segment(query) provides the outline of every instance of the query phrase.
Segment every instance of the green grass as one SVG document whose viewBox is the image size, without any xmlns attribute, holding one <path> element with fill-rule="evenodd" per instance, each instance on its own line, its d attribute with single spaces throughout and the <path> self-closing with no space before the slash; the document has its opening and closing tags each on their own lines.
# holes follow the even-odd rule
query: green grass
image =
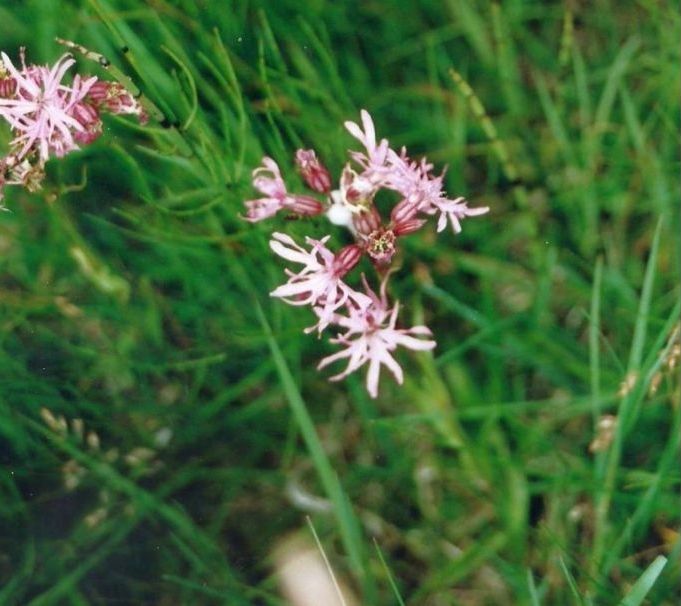
<svg viewBox="0 0 681 606">
<path fill-rule="evenodd" d="M 124 118 L 107 120 L 106 135 L 89 148 L 49 164 L 47 187 L 36 195 L 8 187 L 5 213 L 0 214 L 0 603 L 4 605 L 167 604 L 284 604 L 271 558 L 276 545 L 293 531 L 320 542 L 336 577 L 366 605 L 672 605 L 681 600 L 679 518 L 681 399 L 678 368 L 668 368 L 679 341 L 679 14 L 667 2 L 602 3 L 571 12 L 569 3 L 487 2 L 330 2 L 322 0 L 217 2 L 104 0 L 31 0 L 0 7 L 0 46 L 13 57 L 24 44 L 30 61 L 54 61 L 63 51 L 53 37 L 71 39 L 107 56 L 168 119 L 141 127 Z M 315 363 L 330 351 L 325 342 L 302 334 L 312 317 L 267 296 L 284 274 L 266 244 L 272 230 L 319 237 L 327 227 L 319 220 L 248 224 L 238 217 L 251 196 L 250 173 L 265 153 L 277 160 L 294 190 L 293 154 L 298 146 L 313 147 L 337 175 L 352 143 L 341 122 L 358 118 L 360 107 L 372 112 L 379 134 L 448 168 L 447 189 L 492 212 L 466 223 L 460 236 L 422 232 L 405 240 L 402 268 L 391 280 L 406 322 L 427 323 L 439 343 L 432 354 L 400 355 L 407 376 L 402 388 L 385 379 L 376 402 L 366 395 L 362 375 L 331 384 Z M 78 68 L 105 76 L 97 65 L 81 57 Z M 601 420 L 609 414 L 616 423 L 604 436 Z"/>
</svg>

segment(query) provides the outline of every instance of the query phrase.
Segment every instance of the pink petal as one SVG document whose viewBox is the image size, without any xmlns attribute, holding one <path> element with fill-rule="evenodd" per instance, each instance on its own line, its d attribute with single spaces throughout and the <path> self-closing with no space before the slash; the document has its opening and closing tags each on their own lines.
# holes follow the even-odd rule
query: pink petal
<svg viewBox="0 0 681 606">
<path fill-rule="evenodd" d="M 361 130 L 357 124 L 351 121 L 347 121 L 343 123 L 345 127 L 350 133 L 350 134 L 364 144 L 364 135 Z"/>
<path fill-rule="evenodd" d="M 366 385 L 368 392 L 372 398 L 376 398 L 378 394 L 378 385 L 380 370 L 380 363 L 378 359 L 375 358 L 371 360 L 367 374 Z"/>
<path fill-rule="evenodd" d="M 362 109 L 360 113 L 362 121 L 364 127 L 365 137 L 365 144 L 368 150 L 374 150 L 376 147 L 376 140 L 374 124 L 370 115 L 366 110 Z"/>
</svg>

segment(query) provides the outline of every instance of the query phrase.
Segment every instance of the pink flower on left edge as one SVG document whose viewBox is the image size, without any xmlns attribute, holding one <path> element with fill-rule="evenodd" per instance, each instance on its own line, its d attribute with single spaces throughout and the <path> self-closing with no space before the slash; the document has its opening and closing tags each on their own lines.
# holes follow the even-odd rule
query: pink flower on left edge
<svg viewBox="0 0 681 606">
<path fill-rule="evenodd" d="M 41 162 L 45 162 L 51 154 L 62 156 L 78 147 L 73 134 L 85 130 L 80 121 L 73 116 L 73 110 L 86 96 L 90 87 L 97 80 L 95 77 L 84 80 L 77 75 L 70 86 L 64 84 L 62 80 L 66 72 L 76 61 L 67 54 L 62 56 L 51 68 L 46 66 L 23 66 L 21 70 L 17 69 L 6 54 L 2 53 L 2 62 L 5 70 L 14 82 L 14 90 L 11 98 L 0 98 L 0 115 L 7 120 L 12 130 L 17 134 L 12 143 L 20 149 L 16 156 L 20 159 L 36 148 Z"/>
<path fill-rule="evenodd" d="M 279 210 L 286 209 L 301 215 L 316 215 L 321 213 L 323 209 L 322 204 L 313 197 L 301 195 L 293 195 L 288 193 L 279 168 L 274 160 L 266 156 L 262 161 L 262 166 L 255 169 L 252 174 L 254 187 L 266 197 L 253 200 L 246 201 L 247 212 L 244 219 L 251 222 L 257 222 L 275 215 Z"/>
<path fill-rule="evenodd" d="M 431 330 L 421 325 L 406 329 L 395 328 L 400 304 L 395 304 L 392 309 L 388 308 L 384 281 L 379 298 L 365 283 L 365 288 L 371 301 L 370 305 L 366 306 L 347 305 L 348 316 L 334 315 L 333 322 L 347 331 L 330 342 L 344 346 L 344 349 L 321 360 L 318 370 L 336 361 L 348 358 L 348 364 L 342 372 L 329 379 L 333 381 L 341 380 L 367 363 L 369 364 L 366 383 L 367 391 L 373 399 L 378 396 L 378 387 L 381 365 L 386 366 L 400 386 L 403 381 L 403 371 L 391 353 L 399 346 L 409 349 L 423 351 L 432 349 L 437 345 L 434 340 L 419 338 L 432 336 Z"/>
<path fill-rule="evenodd" d="M 319 322 L 315 327 L 321 332 L 330 322 L 335 311 L 350 300 L 361 306 L 367 306 L 370 302 L 369 297 L 353 289 L 341 280 L 359 261 L 363 253 L 357 245 L 348 245 L 335 255 L 325 245 L 330 236 L 317 240 L 306 238 L 307 243 L 312 248 L 308 251 L 301 247 L 289 236 L 275 231 L 270 242 L 270 247 L 276 254 L 289 261 L 304 266 L 298 273 L 286 270 L 289 279 L 287 283 L 280 286 L 269 294 L 279 298 L 292 305 L 309 305 L 316 306 Z"/>
</svg>

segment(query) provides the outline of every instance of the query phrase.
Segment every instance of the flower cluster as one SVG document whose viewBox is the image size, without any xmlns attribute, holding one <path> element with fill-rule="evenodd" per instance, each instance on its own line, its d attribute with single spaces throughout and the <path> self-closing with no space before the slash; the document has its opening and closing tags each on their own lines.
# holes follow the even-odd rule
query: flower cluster
<svg viewBox="0 0 681 606">
<path fill-rule="evenodd" d="M 63 55 L 53 66 L 26 64 L 23 48 L 21 49 L 21 67 L 16 67 L 4 52 L 0 53 L 0 116 L 7 122 L 12 137 L 5 155 L 0 158 L 0 205 L 3 198 L 4 185 L 22 185 L 32 192 L 40 189 L 44 174 L 45 163 L 52 157 L 61 157 L 83 145 L 91 143 L 102 134 L 101 114 L 105 112 L 116 114 L 135 114 L 142 123 L 147 119 L 144 110 L 126 89 L 116 82 L 103 81 L 95 77 L 84 78 L 76 74 L 69 85 L 64 82 L 66 72 L 76 63 L 70 54 Z"/>
<path fill-rule="evenodd" d="M 337 190 L 332 188 L 331 175 L 312 150 L 298 150 L 294 160 L 305 182 L 316 195 L 299 195 L 288 192 L 277 164 L 267 156 L 253 173 L 253 185 L 264 197 L 246 201 L 246 221 L 255 222 L 271 217 L 282 210 L 301 216 L 325 215 L 330 222 L 348 229 L 354 241 L 335 253 L 326 246 L 328 235 L 318 240 L 306 238 L 306 247 L 299 245 L 289 235 L 274 232 L 269 245 L 277 255 L 301 268 L 296 272 L 286 269 L 288 281 L 270 294 L 292 305 L 310 305 L 317 318 L 317 323 L 305 331 L 322 331 L 331 325 L 339 327 L 341 332 L 330 342 L 341 346 L 340 351 L 323 359 L 319 364 L 320 369 L 338 360 L 347 359 L 347 368 L 330 379 L 339 380 L 368 363 L 367 390 L 372 397 L 377 397 L 380 369 L 383 364 L 401 385 L 403 378 L 403 371 L 391 353 L 399 346 L 414 350 L 431 350 L 436 344 L 428 327 L 396 328 L 400 303 L 389 304 L 386 292 L 391 263 L 397 252 L 399 238 L 420 230 L 431 216 L 437 215 L 437 232 L 443 231 L 449 223 L 455 233 L 460 232 L 462 219 L 488 212 L 488 207 L 469 208 L 465 198 L 448 199 L 442 188 L 444 174 L 432 175 L 433 166 L 425 158 L 419 161 L 411 160 L 403 147 L 399 152 L 392 149 L 385 138 L 377 142 L 373 121 L 367 111 L 361 110 L 361 126 L 353 122 L 345 122 L 348 132 L 362 144 L 363 151 L 350 151 L 351 161 L 342 169 Z M 355 290 L 343 279 L 366 256 L 382 277 L 379 295 L 371 289 L 363 273 L 361 278 L 362 290 Z M 373 202 L 379 190 L 391 190 L 397 197 L 386 222 Z"/>
</svg>

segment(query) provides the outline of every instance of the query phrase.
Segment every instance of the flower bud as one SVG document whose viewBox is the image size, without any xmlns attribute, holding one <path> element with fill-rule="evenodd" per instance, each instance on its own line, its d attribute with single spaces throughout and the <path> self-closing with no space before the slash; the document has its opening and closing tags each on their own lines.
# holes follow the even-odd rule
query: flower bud
<svg viewBox="0 0 681 606">
<path fill-rule="evenodd" d="M 102 133 L 102 123 L 99 116 L 99 112 L 90 104 L 79 102 L 71 109 L 71 114 L 83 127 L 83 131 L 74 131 L 73 136 L 75 140 L 82 144 L 89 144 L 96 140 Z"/>
<path fill-rule="evenodd" d="M 87 95 L 93 104 L 100 105 L 104 103 L 107 99 L 109 91 L 109 83 L 106 81 L 97 79 L 89 88 Z"/>
<path fill-rule="evenodd" d="M 396 236 L 402 236 L 413 233 L 421 228 L 427 221 L 423 219 L 419 219 L 413 218 L 408 220 L 398 223 L 393 227 L 393 231 Z"/>
<path fill-rule="evenodd" d="M 381 225 L 381 218 L 376 208 L 373 205 L 365 209 L 361 209 L 358 213 L 353 216 L 353 224 L 358 233 L 366 236 L 379 229 Z"/>
<path fill-rule="evenodd" d="M 396 204 L 391 213 L 391 221 L 396 224 L 400 224 L 413 218 L 416 214 L 421 200 L 408 197 Z"/>
<path fill-rule="evenodd" d="M 296 163 L 305 181 L 310 188 L 320 193 L 328 193 L 331 189 L 331 177 L 327 168 L 318 161 L 314 150 L 307 150 L 299 149 L 296 153 Z"/>
<path fill-rule="evenodd" d="M 334 259 L 334 268 L 338 277 L 343 277 L 358 264 L 363 254 L 361 247 L 356 244 L 352 244 L 341 249 Z"/>
<path fill-rule="evenodd" d="M 16 80 L 12 77 L 0 77 L 0 98 L 7 99 L 11 97 L 15 94 L 17 88 L 17 84 Z"/>
<path fill-rule="evenodd" d="M 135 97 L 124 87 L 120 83 L 98 80 L 88 89 L 87 99 L 98 109 L 104 109 L 114 114 L 126 114 L 137 115 L 140 124 L 145 124 L 148 120 L 148 116 L 146 112 Z"/>
<path fill-rule="evenodd" d="M 322 204 L 317 200 L 310 196 L 298 195 L 294 197 L 291 197 L 292 203 L 285 205 L 294 212 L 301 215 L 312 216 L 320 214 L 323 210 Z"/>
</svg>

